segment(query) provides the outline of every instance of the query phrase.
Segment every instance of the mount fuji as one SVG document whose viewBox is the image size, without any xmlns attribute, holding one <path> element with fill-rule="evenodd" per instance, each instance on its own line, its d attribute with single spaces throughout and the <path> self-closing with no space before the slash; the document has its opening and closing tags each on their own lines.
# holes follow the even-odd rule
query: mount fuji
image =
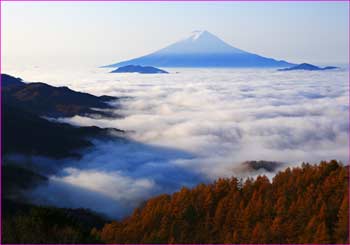
<svg viewBox="0 0 350 245">
<path fill-rule="evenodd" d="M 137 58 L 120 62 L 103 67 L 119 67 L 129 65 L 157 66 L 160 67 L 243 67 L 286 67 L 294 64 L 281 60 L 277 60 L 250 53 L 232 46 L 226 43 L 216 36 L 206 31 L 194 31 L 187 37 L 153 53 Z"/>
</svg>

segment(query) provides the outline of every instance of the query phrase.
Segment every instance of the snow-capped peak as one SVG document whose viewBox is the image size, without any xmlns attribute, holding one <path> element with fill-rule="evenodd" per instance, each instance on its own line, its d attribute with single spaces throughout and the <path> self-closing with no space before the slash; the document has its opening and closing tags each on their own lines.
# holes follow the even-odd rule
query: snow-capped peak
<svg viewBox="0 0 350 245">
<path fill-rule="evenodd" d="M 192 32 L 190 36 L 190 39 L 194 40 L 194 41 L 201 37 L 202 36 L 206 33 L 208 33 L 207 31 L 203 30 L 196 30 Z"/>
<path fill-rule="evenodd" d="M 184 38 L 159 50 L 144 56 L 110 65 L 109 67 L 119 67 L 129 65 L 136 65 L 164 67 L 281 67 L 294 65 L 284 61 L 277 61 L 273 59 L 264 57 L 238 49 L 225 42 L 215 35 L 205 30 L 197 30 L 192 32 Z"/>
<path fill-rule="evenodd" d="M 157 52 L 158 54 L 171 53 L 175 54 L 194 53 L 212 53 L 210 54 L 219 53 L 243 53 L 244 51 L 237 49 L 226 43 L 216 36 L 205 30 L 196 30 L 192 32 L 188 36 L 182 39 L 177 42 L 170 45 Z"/>
</svg>

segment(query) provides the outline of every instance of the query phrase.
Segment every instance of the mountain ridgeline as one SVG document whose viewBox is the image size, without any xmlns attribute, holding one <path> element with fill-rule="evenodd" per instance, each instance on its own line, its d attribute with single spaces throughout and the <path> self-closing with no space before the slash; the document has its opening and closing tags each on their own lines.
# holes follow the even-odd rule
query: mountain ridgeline
<svg viewBox="0 0 350 245">
<path fill-rule="evenodd" d="M 93 229 L 92 234 L 106 243 L 249 243 L 317 243 L 321 244 L 332 243 L 349 243 L 349 208 L 349 195 L 348 191 L 349 181 L 349 166 L 345 167 L 335 161 L 322 162 L 318 165 L 303 164 L 302 166 L 280 172 L 270 181 L 266 176 L 259 176 L 256 180 L 248 179 L 243 182 L 237 178 L 219 179 L 213 183 L 207 185 L 201 184 L 192 189 L 184 188 L 171 195 L 163 195 L 150 199 L 139 208 L 128 218 L 120 222 L 116 221 L 105 225 L 102 230 Z"/>
<path fill-rule="evenodd" d="M 135 59 L 128 60 L 105 66 L 106 67 L 118 67 L 130 65 L 137 65 L 163 67 L 286 67 L 294 65 L 288 62 L 265 57 L 238 49 L 226 43 L 216 36 L 206 31 L 193 31 L 191 35 L 181 40 L 155 52 Z"/>
<path fill-rule="evenodd" d="M 38 155 L 55 158 L 76 157 L 81 155 L 77 152 L 84 148 L 93 146 L 88 137 L 109 137 L 111 131 L 118 132 L 122 131 L 115 129 L 104 129 L 97 127 L 77 127 L 63 123 L 56 123 L 48 120 L 42 117 L 71 117 L 77 115 L 85 115 L 104 116 L 109 117 L 113 115 L 107 111 L 113 108 L 108 102 L 118 99 L 114 97 L 104 96 L 99 97 L 84 93 L 73 91 L 66 87 L 54 87 L 44 83 L 24 83 L 21 79 L 10 76 L 11 75 L 1 74 L 2 90 L 2 152 L 5 158 L 7 154 L 23 154 L 35 156 Z M 100 109 L 95 111 L 92 107 Z"/>
<path fill-rule="evenodd" d="M 79 92 L 72 90 L 67 87 L 56 87 L 43 83 L 38 82 L 32 83 L 24 83 L 21 78 L 16 78 L 6 74 L 1 74 L 3 104 L 14 106 L 41 116 L 54 117 L 71 117 L 77 115 L 85 116 L 89 115 L 106 116 L 110 115 L 107 110 L 114 107 L 107 103 L 110 102 L 118 99 L 119 98 L 108 96 L 96 96 L 86 93 Z M 96 108 L 100 110 L 91 109 Z"/>
<path fill-rule="evenodd" d="M 281 69 L 278 69 L 278 71 L 292 71 L 296 70 L 313 71 L 318 71 L 331 70 L 338 69 L 338 67 L 333 66 L 319 67 L 311 64 L 305 63 L 304 63 L 290 67 Z"/>
<path fill-rule="evenodd" d="M 128 65 L 126 66 L 120 67 L 115 70 L 111 71 L 111 73 L 132 73 L 149 74 L 167 74 L 168 72 L 164 70 L 149 66 L 132 65 Z"/>
</svg>

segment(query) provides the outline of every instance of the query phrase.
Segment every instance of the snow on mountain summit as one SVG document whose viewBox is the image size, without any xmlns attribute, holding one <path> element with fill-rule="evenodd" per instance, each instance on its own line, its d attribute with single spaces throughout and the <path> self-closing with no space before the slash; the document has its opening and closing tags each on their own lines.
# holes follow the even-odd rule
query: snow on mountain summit
<svg viewBox="0 0 350 245">
<path fill-rule="evenodd" d="M 207 31 L 203 30 L 196 30 L 192 32 L 189 38 L 190 38 L 194 41 L 196 40 L 207 33 L 209 34 Z"/>
<path fill-rule="evenodd" d="M 244 53 L 244 51 L 233 47 L 223 41 L 216 36 L 207 31 L 203 30 L 195 30 L 188 36 L 156 52 L 156 53 L 161 54 L 167 53 L 168 54 L 173 53 L 171 54 L 200 53 L 204 54 L 207 53 Z"/>
</svg>

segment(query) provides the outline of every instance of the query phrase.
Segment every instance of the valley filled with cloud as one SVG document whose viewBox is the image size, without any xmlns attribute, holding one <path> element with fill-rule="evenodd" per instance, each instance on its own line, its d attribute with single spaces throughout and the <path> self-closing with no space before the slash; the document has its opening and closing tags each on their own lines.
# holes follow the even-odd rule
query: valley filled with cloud
<svg viewBox="0 0 350 245">
<path fill-rule="evenodd" d="M 146 199 L 157 194 L 174 192 L 183 186 L 192 187 L 199 183 L 212 181 L 220 177 L 241 176 L 255 176 L 262 173 L 271 177 L 275 174 L 262 171 L 247 173 L 240 172 L 240 166 L 243 161 L 261 160 L 282 162 L 287 166 L 299 165 L 303 162 L 315 163 L 321 160 L 337 159 L 346 162 L 348 145 L 348 96 L 347 71 L 341 69 L 332 71 L 304 71 L 282 72 L 270 69 L 170 69 L 170 74 L 152 75 L 128 74 L 108 74 L 106 69 L 93 69 L 89 74 L 73 72 L 62 75 L 57 72 L 45 73 L 46 78 L 34 73 L 22 76 L 57 85 L 68 85 L 75 89 L 98 95 L 103 94 L 120 97 L 115 103 L 119 106 L 115 113 L 121 117 L 113 118 L 91 118 L 78 116 L 57 120 L 75 125 L 108 127 L 122 129 L 126 131 L 124 140 L 94 141 L 94 147 L 83 153 L 82 159 L 67 159 L 64 164 L 64 168 L 54 172 L 49 179 L 49 184 L 40 186 L 30 193 L 30 197 L 35 203 L 52 204 L 63 207 L 80 207 L 89 208 L 112 217 L 123 217 L 129 213 Z"/>
</svg>

